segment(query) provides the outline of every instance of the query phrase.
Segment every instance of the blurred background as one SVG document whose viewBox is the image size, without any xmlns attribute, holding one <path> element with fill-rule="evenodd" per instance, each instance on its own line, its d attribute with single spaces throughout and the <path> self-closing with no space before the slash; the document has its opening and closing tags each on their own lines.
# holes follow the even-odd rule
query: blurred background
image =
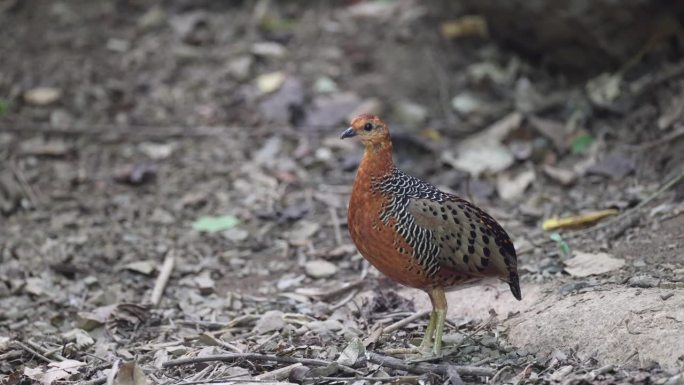
<svg viewBox="0 0 684 385">
<path fill-rule="evenodd" d="M 299 356 L 334 360 L 351 340 L 429 307 L 425 296 L 387 281 L 359 256 L 346 233 L 346 205 L 362 150 L 358 143 L 338 139 L 352 117 L 360 113 L 378 114 L 392 127 L 395 161 L 404 171 L 477 203 L 504 225 L 518 249 L 524 301 L 514 304 L 502 285 L 453 293 L 448 335 L 462 348 L 453 355 L 454 362 L 511 368 L 496 381 L 560 381 L 573 379 L 663 383 L 679 377 L 684 366 L 684 237 L 684 59 L 684 2 L 653 0 L 415 1 L 1 0 L 0 13 L 0 358 L 0 376 L 17 382 L 43 379 L 47 363 L 24 349 L 28 346 L 58 365 L 68 358 L 82 363 L 78 370 L 63 370 L 62 380 L 97 380 L 116 359 L 134 360 L 157 382 L 190 375 L 161 364 L 184 355 L 213 354 L 223 350 L 274 352 L 306 344 Z M 425 319 L 365 345 L 368 349 L 394 347 L 423 330 Z M 241 365 L 245 379 L 274 368 Z M 610 364 L 625 370 L 591 372 Z M 215 364 L 216 373 L 226 374 L 226 364 Z"/>
</svg>

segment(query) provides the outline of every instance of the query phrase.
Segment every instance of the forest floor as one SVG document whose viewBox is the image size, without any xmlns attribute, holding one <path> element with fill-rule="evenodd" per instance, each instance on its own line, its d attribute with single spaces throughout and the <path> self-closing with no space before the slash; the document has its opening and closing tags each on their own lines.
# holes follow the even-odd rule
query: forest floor
<svg viewBox="0 0 684 385">
<path fill-rule="evenodd" d="M 416 2 L 361 2 L 354 6 L 318 1 L 310 8 L 294 2 L 149 1 L 7 1 L 0 6 L 0 238 L 0 380 L 8 384 L 89 382 L 137 384 L 131 372 L 163 384 L 298 382 L 357 383 L 615 383 L 676 384 L 684 382 L 684 95 L 684 62 L 654 62 L 581 81 L 566 79 L 497 46 L 485 37 L 456 37 L 440 34 L 440 22 L 456 22 Z M 362 148 L 356 143 L 337 139 L 351 115 L 369 111 L 383 116 L 393 130 L 396 162 L 405 171 L 465 197 L 487 210 L 509 231 L 518 251 L 523 301 L 515 301 L 505 285 L 481 285 L 450 293 L 444 355 L 430 366 L 385 360 L 385 350 L 415 344 L 427 324 L 428 296 L 389 281 L 363 261 L 346 232 L 346 205 Z M 605 211 L 612 214 L 593 228 L 544 231 L 541 225 L 551 218 Z"/>
</svg>

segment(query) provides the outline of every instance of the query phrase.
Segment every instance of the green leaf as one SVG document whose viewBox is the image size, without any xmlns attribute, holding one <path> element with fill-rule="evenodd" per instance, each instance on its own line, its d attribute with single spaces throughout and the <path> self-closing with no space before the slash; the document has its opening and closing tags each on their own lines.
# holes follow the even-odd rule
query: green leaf
<svg viewBox="0 0 684 385">
<path fill-rule="evenodd" d="M 563 240 L 561 235 L 558 233 L 554 233 L 550 235 L 550 239 L 556 243 L 563 258 L 570 256 L 570 248 L 568 244 L 565 240 Z"/>
<path fill-rule="evenodd" d="M 0 117 L 6 115 L 9 110 L 9 102 L 6 100 L 2 98 L 0 98 Z"/>
<path fill-rule="evenodd" d="M 239 220 L 235 216 L 229 215 L 212 217 L 209 216 L 201 217 L 194 221 L 192 225 L 193 229 L 200 231 L 210 232 L 214 232 L 223 231 L 234 227 L 239 224 Z"/>
<path fill-rule="evenodd" d="M 572 154 L 581 154 L 585 153 L 593 142 L 593 138 L 589 133 L 585 133 L 577 136 L 573 139 L 570 145 Z"/>
</svg>

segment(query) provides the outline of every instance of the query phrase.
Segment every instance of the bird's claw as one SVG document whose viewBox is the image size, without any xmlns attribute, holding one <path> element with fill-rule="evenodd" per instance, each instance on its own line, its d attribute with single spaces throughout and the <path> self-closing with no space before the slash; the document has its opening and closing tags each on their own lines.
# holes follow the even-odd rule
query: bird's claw
<svg viewBox="0 0 684 385">
<path fill-rule="evenodd" d="M 383 353 L 390 356 L 402 356 L 410 363 L 428 361 L 435 359 L 440 357 L 441 355 L 436 353 L 431 346 L 425 346 L 422 345 L 405 348 L 398 348 L 385 350 Z"/>
</svg>

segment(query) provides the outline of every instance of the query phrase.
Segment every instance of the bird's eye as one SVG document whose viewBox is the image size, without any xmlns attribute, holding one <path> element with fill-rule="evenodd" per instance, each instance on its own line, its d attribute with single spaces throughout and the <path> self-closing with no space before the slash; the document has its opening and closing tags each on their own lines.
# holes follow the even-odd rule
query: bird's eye
<svg viewBox="0 0 684 385">
<path fill-rule="evenodd" d="M 369 131 L 373 129 L 373 125 L 370 123 L 366 123 L 363 128 L 364 128 L 365 131 Z"/>
</svg>

